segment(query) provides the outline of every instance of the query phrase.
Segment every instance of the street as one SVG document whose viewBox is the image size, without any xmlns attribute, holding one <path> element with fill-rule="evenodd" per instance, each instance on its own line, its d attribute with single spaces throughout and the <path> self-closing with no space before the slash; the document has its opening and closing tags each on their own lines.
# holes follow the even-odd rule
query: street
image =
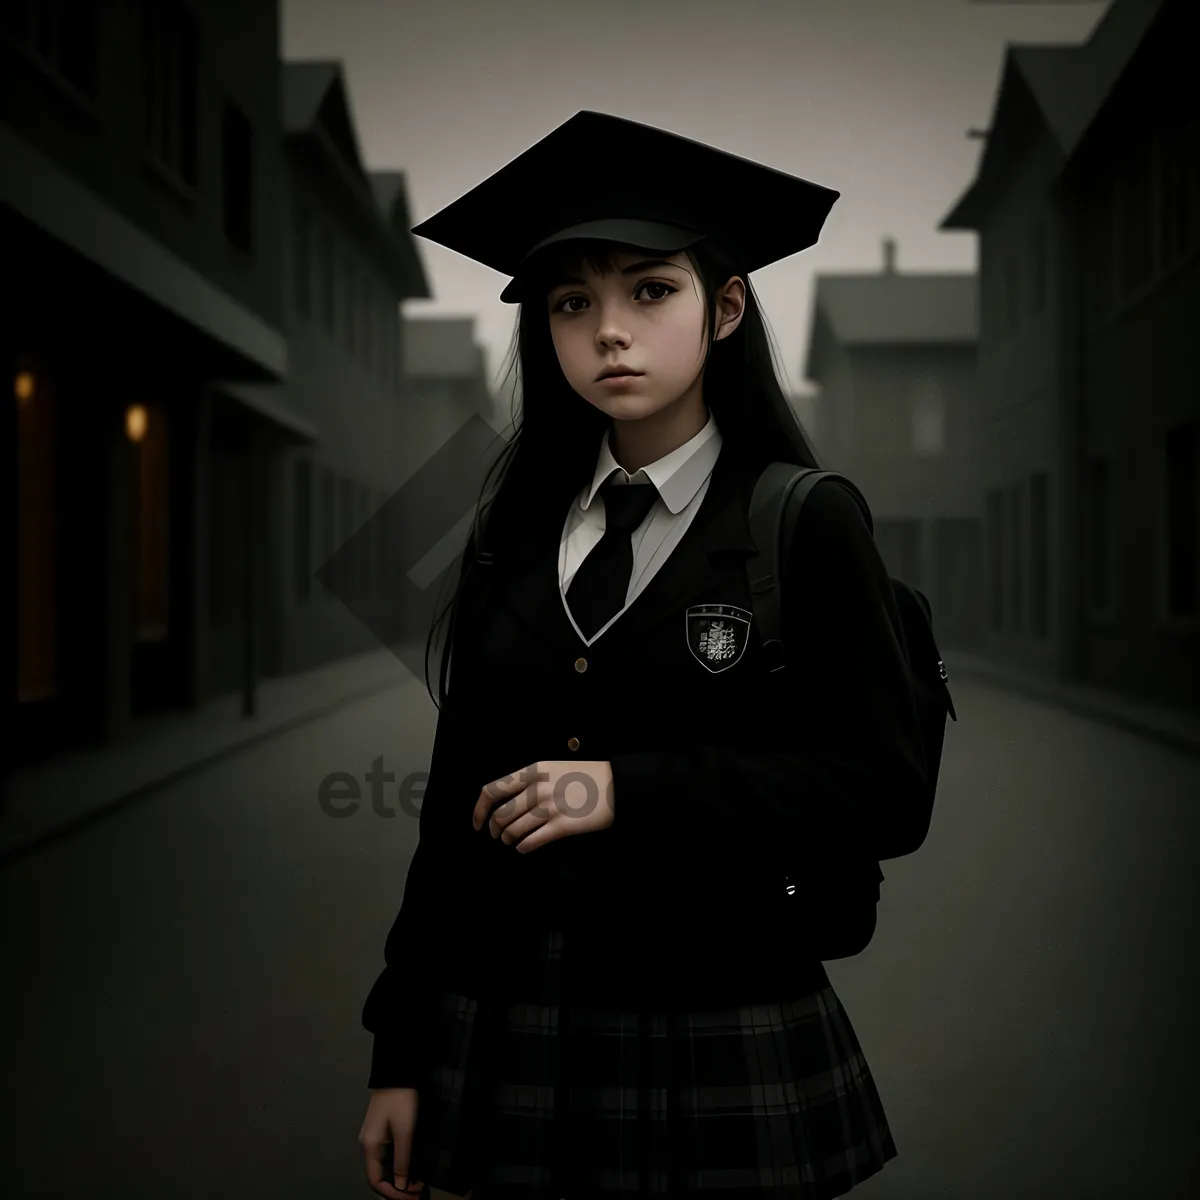
<svg viewBox="0 0 1200 1200">
<path fill-rule="evenodd" d="M 361 1003 L 382 962 L 382 942 L 398 905 L 418 826 L 396 807 L 396 783 L 385 785 L 391 819 L 373 812 L 364 777 L 377 757 L 398 777 L 425 769 L 436 714 L 421 683 L 410 681 L 219 763 L 7 869 L 0 881 L 8 976 L 3 1064 L 10 1104 L 2 1135 L 6 1194 L 22 1197 L 355 1197 L 367 1195 L 356 1138 L 366 1102 L 369 1038 L 359 1025 Z M 931 834 L 917 856 L 886 864 L 878 934 L 865 955 L 828 968 L 872 1063 L 900 1156 L 852 1195 L 868 1200 L 1184 1197 L 1194 1185 L 1197 1053 L 1195 939 L 1200 888 L 1194 868 L 1200 759 L 982 683 L 950 680 L 960 723 L 950 724 Z M 357 776 L 365 795 L 354 815 L 333 818 L 317 802 L 322 778 L 340 770 Z"/>
</svg>

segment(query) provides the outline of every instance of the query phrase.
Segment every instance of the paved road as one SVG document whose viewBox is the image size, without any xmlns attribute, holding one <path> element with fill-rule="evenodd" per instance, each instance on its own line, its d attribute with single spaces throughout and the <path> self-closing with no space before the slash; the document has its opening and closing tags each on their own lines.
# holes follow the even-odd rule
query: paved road
<svg viewBox="0 0 1200 1200">
<path fill-rule="evenodd" d="M 1200 896 L 1195 857 L 1200 826 L 1200 759 L 990 687 L 959 681 L 954 691 L 960 724 L 950 726 L 933 828 L 919 856 L 889 864 L 876 943 L 859 959 L 830 965 L 831 978 L 847 1005 L 880 1085 L 901 1156 L 879 1176 L 851 1193 L 862 1200 L 1177 1199 L 1194 1195 L 1200 1162 L 1196 959 Z"/>
<path fill-rule="evenodd" d="M 368 1039 L 357 1023 L 415 843 L 416 820 L 376 816 L 368 802 L 351 818 L 326 817 L 316 799 L 321 778 L 340 770 L 362 778 L 377 755 L 398 775 L 424 768 L 435 714 L 417 682 L 231 759 L 0 875 L 0 920 L 10 983 L 4 990 L 3 1074 L 11 1098 L 0 1137 L 4 1191 L 15 1196 L 321 1198 L 364 1197 L 356 1138 L 366 1098 Z M 1196 1178 L 1196 1009 L 1197 837 L 1200 760 L 980 684 L 956 684 L 960 725 L 950 727 L 935 825 L 919 857 L 884 865 L 888 875 L 877 941 L 862 958 L 829 967 L 869 1055 L 891 1118 L 901 1157 L 853 1194 L 866 1200 L 1183 1198 Z"/>
</svg>

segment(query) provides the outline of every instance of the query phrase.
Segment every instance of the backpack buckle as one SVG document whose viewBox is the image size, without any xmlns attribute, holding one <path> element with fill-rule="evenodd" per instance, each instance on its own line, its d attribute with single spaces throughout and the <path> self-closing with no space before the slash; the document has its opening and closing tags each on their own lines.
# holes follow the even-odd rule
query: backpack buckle
<svg viewBox="0 0 1200 1200">
<path fill-rule="evenodd" d="M 786 667 L 786 657 L 782 640 L 775 638 L 770 638 L 763 641 L 762 648 L 769 672 L 776 672 Z"/>
</svg>

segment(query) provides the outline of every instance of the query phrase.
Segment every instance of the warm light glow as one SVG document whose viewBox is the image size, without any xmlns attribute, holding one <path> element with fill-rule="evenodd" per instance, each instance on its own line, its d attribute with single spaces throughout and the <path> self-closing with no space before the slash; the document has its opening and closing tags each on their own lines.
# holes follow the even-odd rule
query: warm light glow
<svg viewBox="0 0 1200 1200">
<path fill-rule="evenodd" d="M 35 377 L 31 371 L 19 371 L 14 378 L 14 394 L 19 406 L 23 406 L 33 397 L 35 389 Z"/>
<path fill-rule="evenodd" d="M 148 418 L 146 409 L 141 404 L 131 404 L 126 411 L 126 433 L 129 440 L 135 443 L 141 442 L 146 432 Z"/>
</svg>

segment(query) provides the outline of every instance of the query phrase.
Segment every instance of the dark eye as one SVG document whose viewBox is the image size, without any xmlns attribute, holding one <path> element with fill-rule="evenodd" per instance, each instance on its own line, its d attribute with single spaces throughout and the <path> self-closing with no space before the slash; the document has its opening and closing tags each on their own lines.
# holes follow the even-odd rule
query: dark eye
<svg viewBox="0 0 1200 1200">
<path fill-rule="evenodd" d="M 655 287 L 665 289 L 664 294 L 656 299 L 665 299 L 667 295 L 672 294 L 676 289 L 668 285 L 661 281 L 647 281 L 641 284 L 637 290 L 640 292 L 643 288 Z"/>
<path fill-rule="evenodd" d="M 640 284 L 633 294 L 637 296 L 644 288 L 660 288 L 665 290 L 663 295 L 649 298 L 651 303 L 658 303 L 678 289 L 661 281 L 651 280 Z M 577 294 L 571 294 L 558 301 L 552 311 L 565 313 L 569 315 L 582 311 L 577 309 L 568 309 L 566 306 L 573 301 L 586 299 L 582 296 Z"/>
</svg>

